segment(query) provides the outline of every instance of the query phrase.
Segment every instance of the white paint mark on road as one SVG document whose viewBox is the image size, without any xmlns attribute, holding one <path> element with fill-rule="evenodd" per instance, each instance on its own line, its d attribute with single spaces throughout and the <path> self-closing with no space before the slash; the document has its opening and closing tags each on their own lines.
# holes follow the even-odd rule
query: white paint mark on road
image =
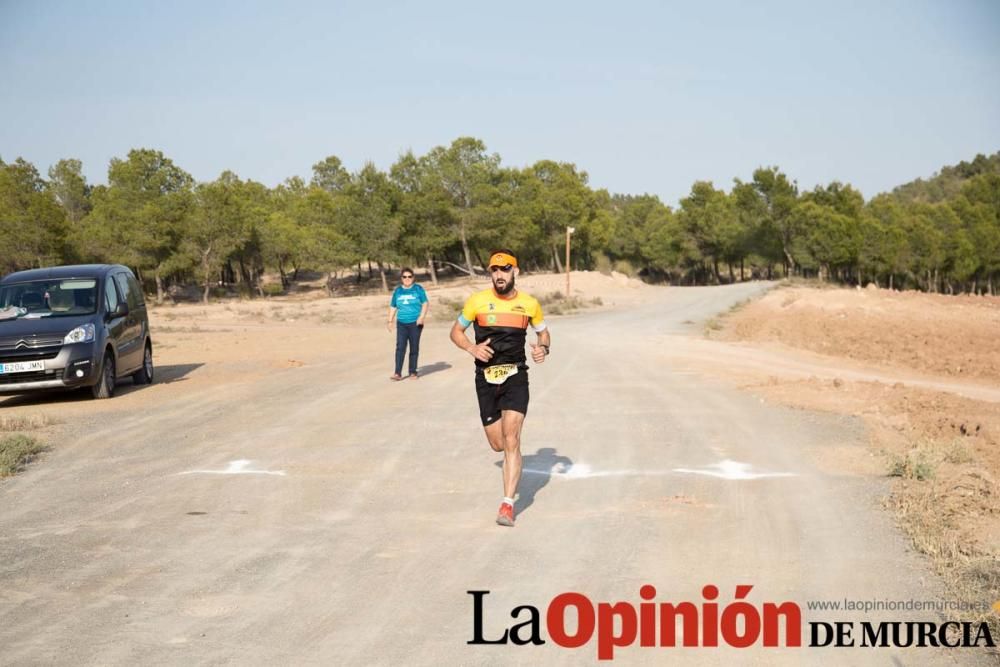
<svg viewBox="0 0 1000 667">
<path fill-rule="evenodd" d="M 771 472 L 752 472 L 752 465 L 726 459 L 718 463 L 700 469 L 682 468 L 675 468 L 674 472 L 680 473 L 705 475 L 728 480 L 748 480 L 772 477 L 784 477 L 795 476 L 795 473 Z"/>
<path fill-rule="evenodd" d="M 796 473 L 776 472 L 754 472 L 750 464 L 725 459 L 719 463 L 698 469 L 686 468 L 675 468 L 671 470 L 661 470 L 653 469 L 595 470 L 588 464 L 582 462 L 570 464 L 557 463 L 547 470 L 524 467 L 521 474 L 543 475 L 548 477 L 570 480 L 607 477 L 648 476 L 663 476 L 681 474 L 699 474 L 729 480 L 750 480 L 763 478 L 796 476 Z"/>
<path fill-rule="evenodd" d="M 246 474 L 283 476 L 287 474 L 283 471 L 274 471 L 248 470 L 247 467 L 253 462 L 249 460 L 236 460 L 230 462 L 227 468 L 223 470 L 197 470 L 181 472 L 180 475 L 197 474 L 221 474 L 225 475 Z"/>
<path fill-rule="evenodd" d="M 542 470 L 527 468 L 522 468 L 522 474 L 532 474 L 549 476 L 568 480 L 604 477 L 645 476 L 655 476 L 670 475 L 674 472 L 667 470 L 611 470 L 603 471 L 593 470 L 591 466 L 585 463 L 576 463 L 569 465 L 560 463 L 553 466 L 548 470 Z"/>
</svg>

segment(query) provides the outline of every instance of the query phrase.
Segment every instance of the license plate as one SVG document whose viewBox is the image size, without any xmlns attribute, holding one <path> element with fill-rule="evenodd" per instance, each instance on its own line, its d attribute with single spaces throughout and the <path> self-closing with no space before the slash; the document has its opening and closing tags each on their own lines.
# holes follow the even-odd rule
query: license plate
<svg viewBox="0 0 1000 667">
<path fill-rule="evenodd" d="M 4 364 L 0 364 L 0 374 L 17 373 L 23 372 L 40 371 L 44 371 L 44 362 L 40 360 L 39 361 L 17 362 L 8 363 Z"/>
</svg>

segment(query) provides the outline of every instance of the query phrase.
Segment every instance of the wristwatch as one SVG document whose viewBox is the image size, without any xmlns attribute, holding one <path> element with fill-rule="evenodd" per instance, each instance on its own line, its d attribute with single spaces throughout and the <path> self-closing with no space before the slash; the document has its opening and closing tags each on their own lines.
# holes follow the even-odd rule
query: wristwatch
<svg viewBox="0 0 1000 667">
<path fill-rule="evenodd" d="M 549 345 L 539 345 L 539 347 L 541 347 L 545 350 L 546 356 L 550 354 L 550 350 Z"/>
</svg>

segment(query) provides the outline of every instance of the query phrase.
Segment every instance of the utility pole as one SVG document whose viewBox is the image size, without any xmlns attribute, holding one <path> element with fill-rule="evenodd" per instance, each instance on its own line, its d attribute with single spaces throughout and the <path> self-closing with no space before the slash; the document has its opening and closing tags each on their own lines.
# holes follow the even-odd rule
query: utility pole
<svg viewBox="0 0 1000 667">
<path fill-rule="evenodd" d="M 575 231 L 574 227 L 567 226 L 566 231 L 566 259 L 565 263 L 566 269 L 566 298 L 570 299 L 570 237 Z"/>
</svg>

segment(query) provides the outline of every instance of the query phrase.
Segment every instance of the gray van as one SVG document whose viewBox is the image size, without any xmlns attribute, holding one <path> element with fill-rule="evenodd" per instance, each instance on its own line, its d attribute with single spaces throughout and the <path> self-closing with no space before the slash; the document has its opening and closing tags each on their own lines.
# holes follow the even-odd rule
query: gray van
<svg viewBox="0 0 1000 667">
<path fill-rule="evenodd" d="M 12 273 L 0 280 L 0 394 L 16 394 L 55 389 L 90 388 L 95 399 L 112 397 L 117 381 L 129 375 L 135 384 L 147 384 L 153 381 L 152 346 L 147 311 L 140 285 L 131 270 L 121 265 L 80 265 L 36 269 Z"/>
</svg>

